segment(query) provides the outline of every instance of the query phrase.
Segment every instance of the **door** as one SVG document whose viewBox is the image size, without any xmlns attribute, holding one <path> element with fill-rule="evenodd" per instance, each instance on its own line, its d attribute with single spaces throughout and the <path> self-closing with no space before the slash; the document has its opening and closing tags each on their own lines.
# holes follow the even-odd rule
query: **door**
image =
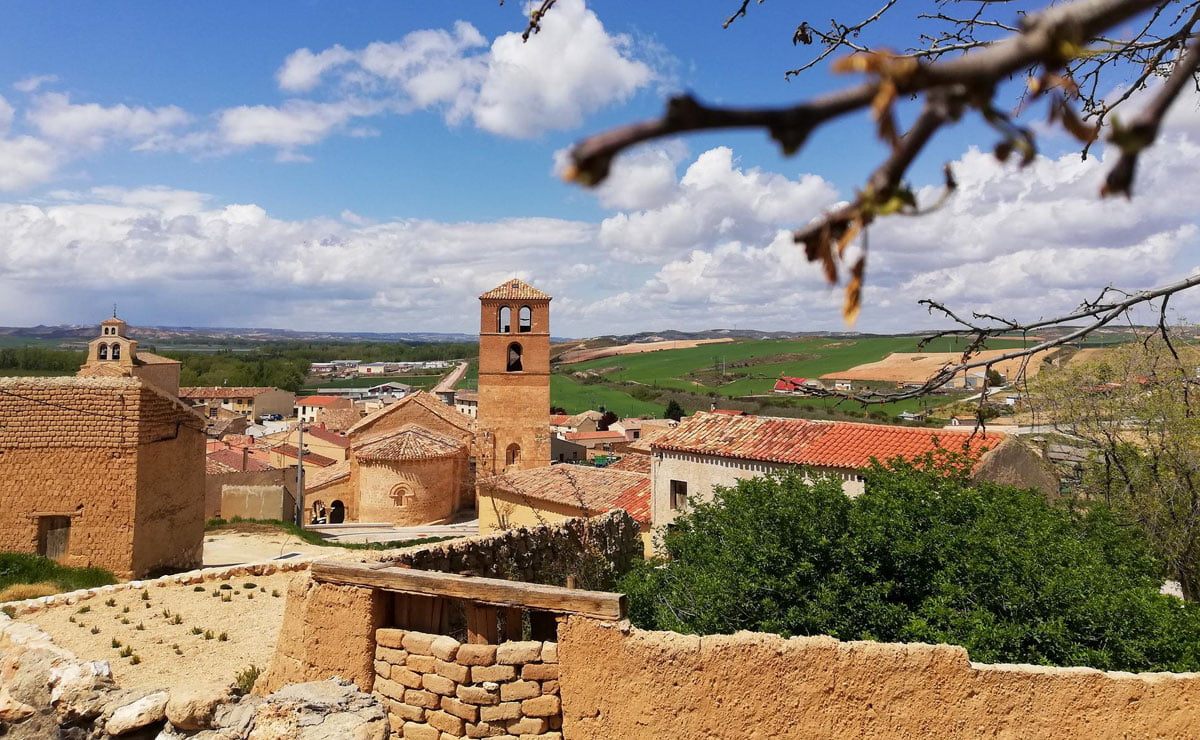
<svg viewBox="0 0 1200 740">
<path fill-rule="evenodd" d="M 38 547 L 38 554 L 56 560 L 64 557 L 67 553 L 71 523 L 71 518 L 67 516 L 45 516 L 39 518 Z"/>
</svg>

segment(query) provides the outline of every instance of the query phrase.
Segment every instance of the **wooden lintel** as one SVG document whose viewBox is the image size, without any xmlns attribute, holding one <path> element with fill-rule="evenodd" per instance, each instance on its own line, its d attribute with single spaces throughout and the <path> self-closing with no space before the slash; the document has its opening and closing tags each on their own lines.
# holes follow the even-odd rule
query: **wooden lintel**
<svg viewBox="0 0 1200 740">
<path fill-rule="evenodd" d="M 313 578 L 320 582 L 374 588 L 401 593 L 454 598 L 502 607 L 519 607 L 562 614 L 574 614 L 608 620 L 622 620 L 626 614 L 626 598 L 624 594 L 573 589 L 536 584 L 421 570 L 393 568 L 373 569 L 367 565 L 326 562 L 316 562 L 310 567 Z"/>
</svg>

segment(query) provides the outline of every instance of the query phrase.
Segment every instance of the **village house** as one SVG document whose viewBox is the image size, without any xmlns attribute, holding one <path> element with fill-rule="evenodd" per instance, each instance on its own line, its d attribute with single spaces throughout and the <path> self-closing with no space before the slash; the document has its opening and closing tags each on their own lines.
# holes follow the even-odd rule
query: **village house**
<svg viewBox="0 0 1200 740">
<path fill-rule="evenodd" d="M 638 524 L 646 553 L 650 553 L 650 505 L 651 479 L 644 473 L 571 465 L 555 465 L 547 467 L 511 472 L 480 480 L 478 510 L 481 533 L 526 526 L 560 522 L 575 517 L 590 517 L 617 509 L 626 510 Z"/>
<path fill-rule="evenodd" d="M 567 440 L 559 435 L 553 435 L 551 439 L 551 449 L 552 461 L 556 463 L 571 463 L 588 462 L 588 451 L 586 446 Z"/>
<path fill-rule="evenodd" d="M 781 376 L 776 382 L 773 388 L 773 392 L 779 394 L 804 394 L 808 393 L 810 389 L 821 389 L 824 387 L 818 380 L 806 378 Z"/>
<path fill-rule="evenodd" d="M 40 554 L 70 566 L 106 568 L 120 577 L 135 577 L 166 570 L 197 567 L 201 561 L 204 520 L 205 442 L 204 421 L 177 398 L 179 364 L 173 361 L 157 362 L 150 353 L 139 353 L 123 322 L 114 318 L 101 323 L 100 336 L 89 344 L 88 358 L 78 377 L 0 378 L 0 499 L 5 503 L 0 516 L 0 550 Z"/>
<path fill-rule="evenodd" d="M 346 434 L 329 430 L 317 423 L 304 425 L 303 441 L 306 455 L 314 453 L 324 456 L 338 462 L 348 460 L 349 438 Z M 292 429 L 286 438 L 286 442 L 294 447 L 300 443 L 300 429 Z"/>
<path fill-rule="evenodd" d="M 281 443 L 269 448 L 271 466 L 277 468 L 294 467 L 298 464 L 299 452 L 295 444 Z M 338 460 L 317 453 L 307 451 L 303 453 L 302 462 L 305 475 L 315 470 L 328 467 L 336 464 Z"/>
<path fill-rule="evenodd" d="M 357 366 L 357 371 L 359 375 L 390 375 L 400 372 L 400 364 L 393 362 L 373 362 L 371 363 L 363 363 Z"/>
<path fill-rule="evenodd" d="M 863 492 L 862 470 L 874 459 L 884 462 L 897 457 L 911 458 L 940 449 L 981 455 L 974 471 L 975 478 L 1040 490 L 1050 496 L 1058 492 L 1058 481 L 1038 455 L 1013 437 L 993 431 L 973 433 L 969 430 L 950 430 L 746 415 L 736 416 L 700 412 L 682 421 L 678 427 L 652 440 L 653 518 L 655 527 L 668 525 L 689 502 L 711 500 L 715 486 L 731 486 L 742 480 L 785 469 L 800 467 L 839 478 L 847 495 L 856 496 Z"/>
<path fill-rule="evenodd" d="M 594 432 L 598 430 L 598 425 L 603 416 L 601 412 L 589 410 L 574 415 L 562 414 L 552 414 L 549 419 L 550 431 L 555 434 L 562 434 L 581 432 Z"/>
<path fill-rule="evenodd" d="M 583 446 L 587 452 L 588 459 L 593 459 L 599 455 L 605 455 L 612 452 L 614 444 L 627 442 L 625 434 L 619 431 L 593 431 L 591 432 L 564 433 L 563 438 L 567 441 Z"/>
<path fill-rule="evenodd" d="M 311 423 L 316 421 L 318 414 L 327 409 L 353 409 L 353 401 L 347 398 L 341 398 L 328 394 L 305 396 L 294 400 L 295 416 L 303 423 Z"/>
<path fill-rule="evenodd" d="M 317 425 L 323 425 L 325 429 L 335 432 L 346 432 L 364 417 L 356 405 L 351 408 L 340 408 L 324 409 L 318 413 L 316 421 Z"/>
<path fill-rule="evenodd" d="M 286 418 L 292 415 L 295 401 L 295 393 L 271 387 L 211 387 L 185 387 L 179 389 L 179 397 L 194 406 L 204 406 L 202 413 L 212 418 L 216 418 L 220 409 L 253 419 L 258 419 L 277 415 L 281 418 Z"/>
<path fill-rule="evenodd" d="M 454 407 L 458 412 L 475 419 L 478 417 L 479 395 L 477 391 L 469 390 L 456 390 L 453 395 Z"/>
<path fill-rule="evenodd" d="M 609 431 L 614 431 L 622 433 L 625 437 L 625 441 L 631 442 L 640 438 L 641 434 L 641 430 L 642 420 L 635 418 L 623 418 L 609 425 Z"/>
</svg>

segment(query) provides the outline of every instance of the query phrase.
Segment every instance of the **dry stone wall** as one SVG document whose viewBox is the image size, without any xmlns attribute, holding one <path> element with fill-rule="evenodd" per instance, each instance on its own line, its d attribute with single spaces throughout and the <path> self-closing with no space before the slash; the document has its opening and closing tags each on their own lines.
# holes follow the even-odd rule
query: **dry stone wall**
<svg viewBox="0 0 1200 740">
<path fill-rule="evenodd" d="M 396 629 L 380 629 L 376 634 L 374 693 L 384 701 L 392 731 L 409 740 L 457 740 L 461 738 L 501 738 L 529 740 L 561 740 L 562 722 L 557 643 L 519 640 L 498 645 L 463 644 L 450 637 Z"/>
</svg>

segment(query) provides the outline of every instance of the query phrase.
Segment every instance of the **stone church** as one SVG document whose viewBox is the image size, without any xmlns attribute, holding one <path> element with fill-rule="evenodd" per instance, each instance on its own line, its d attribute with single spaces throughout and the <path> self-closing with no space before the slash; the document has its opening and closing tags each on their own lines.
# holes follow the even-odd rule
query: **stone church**
<svg viewBox="0 0 1200 740">
<path fill-rule="evenodd" d="M 445 521 L 461 510 L 476 507 L 475 478 L 481 476 L 550 465 L 549 392 L 549 295 L 515 278 L 480 296 L 481 312 L 478 386 L 479 390 L 478 419 L 471 418 L 425 392 L 415 393 L 362 419 L 348 430 L 350 448 L 348 462 L 334 473 L 323 475 L 306 489 L 306 511 L 318 500 L 328 513 L 329 521 L 389 522 L 399 527 Z"/>
</svg>

